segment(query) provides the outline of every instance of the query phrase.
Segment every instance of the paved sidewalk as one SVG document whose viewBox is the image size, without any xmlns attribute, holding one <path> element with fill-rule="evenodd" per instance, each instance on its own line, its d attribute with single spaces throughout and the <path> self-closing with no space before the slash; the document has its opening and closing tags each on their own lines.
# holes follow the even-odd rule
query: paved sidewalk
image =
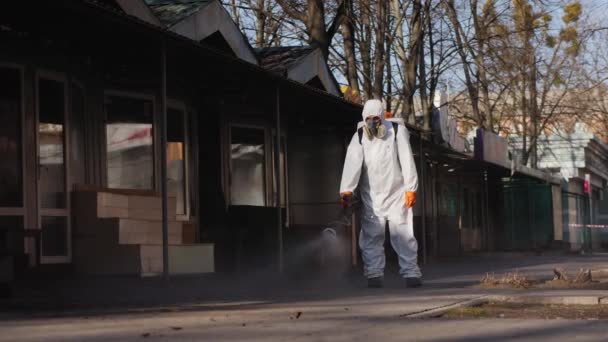
<svg viewBox="0 0 608 342">
<path fill-rule="evenodd" d="M 207 275 L 192 277 L 173 277 L 168 285 L 158 278 L 108 277 L 88 278 L 70 277 L 58 279 L 48 278 L 24 280 L 17 284 L 15 298 L 8 301 L 0 299 L 0 313 L 3 309 L 28 310 L 32 309 L 56 311 L 82 309 L 113 309 L 150 307 L 224 301 L 290 302 L 297 300 L 324 300 L 367 293 L 365 280 L 360 273 L 324 278 L 313 274 L 302 279 L 291 279 L 279 277 L 271 273 L 253 272 L 236 276 Z M 486 273 L 502 274 L 517 271 L 533 279 L 546 280 L 553 278 L 553 268 L 560 267 L 573 275 L 581 268 L 608 268 L 608 255 L 585 256 L 569 255 L 554 255 L 540 256 L 520 254 L 501 254 L 491 256 L 477 256 L 439 260 L 422 267 L 424 278 L 423 291 L 434 289 L 443 290 L 466 289 L 470 291 Z M 396 269 L 389 267 L 386 272 L 386 287 L 383 291 L 394 290 L 406 292 Z"/>
<path fill-rule="evenodd" d="M 101 315 L 77 315 L 54 318 L 15 318 L 0 322 L 0 341 L 128 341 L 146 339 L 161 341 L 359 341 L 381 340 L 386 341 L 554 341 L 558 338 L 562 340 L 593 341 L 605 341 L 608 322 L 601 321 L 530 320 L 486 319 L 481 320 L 409 319 L 403 315 L 471 298 L 472 294 L 456 293 L 447 293 L 438 290 L 382 291 L 376 293 L 323 301 L 308 301 L 288 303 L 262 303 L 238 302 L 211 304 L 197 308 L 193 306 L 186 309 L 175 307 L 153 312 Z"/>
<path fill-rule="evenodd" d="M 495 341 L 572 339 L 594 341 L 606 341 L 608 324 L 603 321 L 565 321 L 485 319 L 481 320 L 407 319 L 407 315 L 466 301 L 486 295 L 519 296 L 605 296 L 607 291 L 521 290 L 483 290 L 474 286 L 486 272 L 502 273 L 516 270 L 539 279 L 550 279 L 553 267 L 561 267 L 573 273 L 582 267 L 598 268 L 608 264 L 608 257 L 504 255 L 471 257 L 435 263 L 424 267 L 425 285 L 419 289 L 406 289 L 402 280 L 389 270 L 385 289 L 366 289 L 365 280 L 358 276 L 336 279 L 311 279 L 295 281 L 257 274 L 243 275 L 238 278 L 224 278 L 216 276 L 174 278 L 167 288 L 159 279 L 111 278 L 50 280 L 22 287 L 15 300 L 0 302 L 0 341 L 78 341 L 133 340 L 138 339 L 200 341 L 271 341 L 294 340 L 335 341 L 368 341 L 372 339 L 403 341 Z"/>
</svg>

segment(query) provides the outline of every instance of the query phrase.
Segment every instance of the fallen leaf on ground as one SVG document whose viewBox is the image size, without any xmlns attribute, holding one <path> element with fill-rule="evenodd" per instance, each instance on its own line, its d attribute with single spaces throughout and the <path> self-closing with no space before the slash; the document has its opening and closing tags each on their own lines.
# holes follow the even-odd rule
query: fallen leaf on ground
<svg viewBox="0 0 608 342">
<path fill-rule="evenodd" d="M 296 318 L 297 319 L 299 319 L 302 314 L 302 313 L 300 310 L 298 313 L 297 311 Z"/>
</svg>

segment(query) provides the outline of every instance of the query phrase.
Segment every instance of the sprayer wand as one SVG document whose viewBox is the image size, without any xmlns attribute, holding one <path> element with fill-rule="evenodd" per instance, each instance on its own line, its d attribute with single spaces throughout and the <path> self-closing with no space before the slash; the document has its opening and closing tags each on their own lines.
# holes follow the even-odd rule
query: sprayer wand
<svg viewBox="0 0 608 342">
<path fill-rule="evenodd" d="M 354 197 L 349 198 L 349 196 L 343 195 L 340 202 L 347 204 L 341 207 L 337 220 L 330 223 L 328 228 L 323 232 L 328 234 L 327 229 L 333 230 L 335 235 L 335 228 L 340 227 L 346 228 L 345 233 L 350 236 L 351 262 L 352 267 L 356 267 L 358 262 L 357 257 L 357 237 L 354 216 L 355 208 L 358 203 L 358 199 Z"/>
</svg>

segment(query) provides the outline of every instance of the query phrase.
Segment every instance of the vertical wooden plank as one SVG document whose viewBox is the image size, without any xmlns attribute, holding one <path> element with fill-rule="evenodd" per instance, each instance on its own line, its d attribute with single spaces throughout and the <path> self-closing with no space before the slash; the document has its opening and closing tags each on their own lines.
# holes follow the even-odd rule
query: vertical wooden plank
<svg viewBox="0 0 608 342">
<path fill-rule="evenodd" d="M 426 165 L 425 156 L 423 148 L 423 139 L 421 135 L 419 135 L 419 147 L 420 173 L 419 188 L 419 192 L 421 196 L 420 202 L 422 207 L 421 210 L 422 237 L 423 255 L 423 265 L 427 263 L 427 256 L 428 252 L 427 247 L 426 217 L 426 193 L 427 188 L 425 182 Z"/>
<path fill-rule="evenodd" d="M 93 185 L 102 186 L 105 182 L 105 151 L 106 147 L 105 134 L 105 125 L 104 94 L 102 86 L 97 80 L 93 78 L 88 81 L 85 87 L 85 138 L 87 141 L 86 147 L 87 155 L 86 154 L 87 171 L 86 182 Z"/>
<path fill-rule="evenodd" d="M 278 264 L 279 272 L 283 273 L 283 224 L 281 200 L 281 184 L 280 173 L 281 131 L 281 106 L 280 87 L 277 83 L 276 90 L 276 125 L 275 158 L 274 162 L 275 170 L 275 179 L 276 185 L 275 202 L 277 210 L 277 228 L 278 250 Z"/>
<path fill-rule="evenodd" d="M 168 207 L 167 174 L 167 48 L 166 39 L 162 37 L 161 48 L 161 91 L 160 102 L 161 100 L 159 130 L 161 141 L 159 148 L 160 150 L 160 185 L 162 204 L 162 254 L 163 276 L 167 282 L 169 279 L 169 264 L 168 233 Z"/>
</svg>

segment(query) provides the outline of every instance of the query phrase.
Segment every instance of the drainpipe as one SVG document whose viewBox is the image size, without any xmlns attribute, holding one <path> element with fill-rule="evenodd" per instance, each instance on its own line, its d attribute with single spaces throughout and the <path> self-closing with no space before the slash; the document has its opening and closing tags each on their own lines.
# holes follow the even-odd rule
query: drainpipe
<svg viewBox="0 0 608 342">
<path fill-rule="evenodd" d="M 277 207 L 277 245 L 278 267 L 279 273 L 283 273 L 283 237 L 281 197 L 281 183 L 280 170 L 281 172 L 280 164 L 281 142 L 281 122 L 280 99 L 280 87 L 278 83 L 276 86 L 276 131 L 275 154 L 274 162 L 275 166 L 275 180 L 276 184 L 275 203 Z"/>
<path fill-rule="evenodd" d="M 489 174 L 487 168 L 484 171 L 484 193 L 483 221 L 485 234 L 484 241 L 486 251 L 489 251 L 491 242 L 491 238 L 490 229 L 490 225 L 489 200 Z"/>
<path fill-rule="evenodd" d="M 168 207 L 167 184 L 167 54 L 166 39 L 162 37 L 161 50 L 161 113 L 159 129 L 161 137 L 160 156 L 160 170 L 162 213 L 162 235 L 163 277 L 167 282 L 169 278 L 168 239 Z"/>
</svg>

